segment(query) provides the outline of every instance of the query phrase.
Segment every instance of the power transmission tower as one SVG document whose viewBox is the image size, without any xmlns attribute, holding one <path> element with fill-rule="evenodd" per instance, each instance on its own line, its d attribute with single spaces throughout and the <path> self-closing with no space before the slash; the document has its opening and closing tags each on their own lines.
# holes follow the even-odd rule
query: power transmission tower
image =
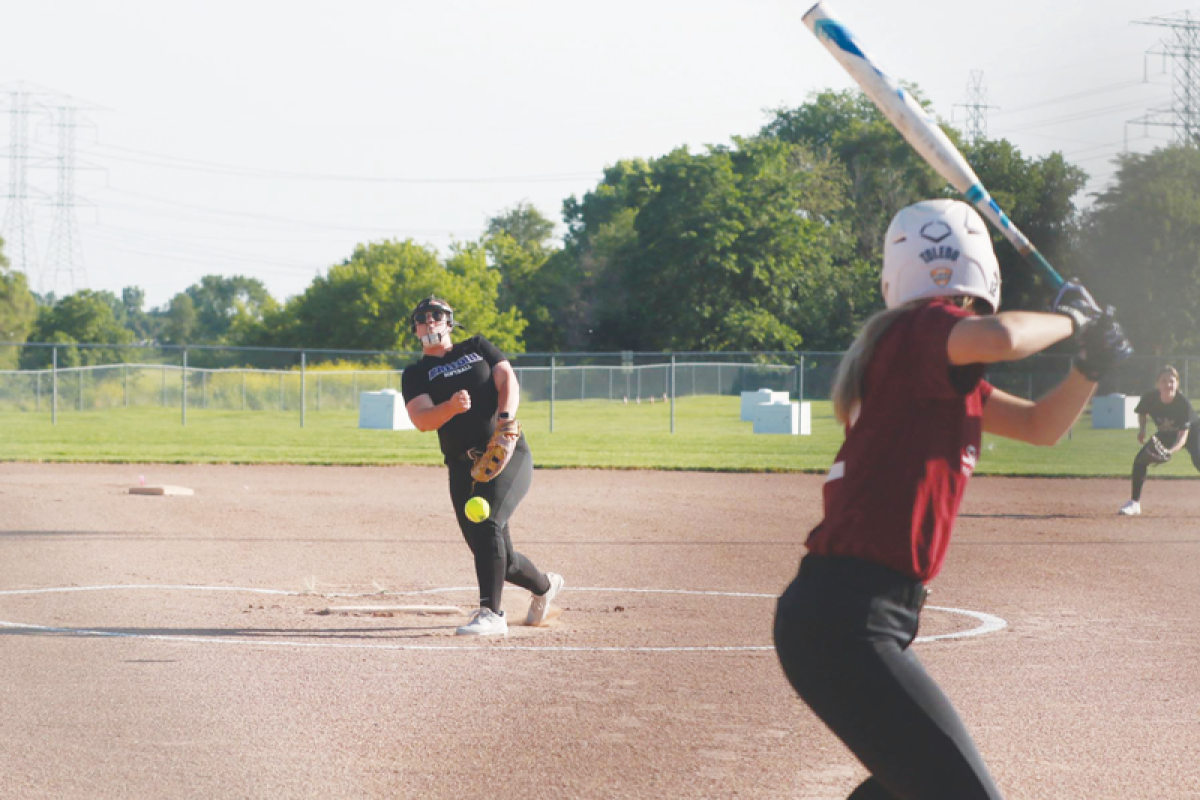
<svg viewBox="0 0 1200 800">
<path fill-rule="evenodd" d="M 47 290 L 57 292 L 61 284 L 66 284 L 66 294 L 88 287 L 75 209 L 80 203 L 75 194 L 76 148 L 76 129 L 80 126 L 76 119 L 77 107 L 64 105 L 54 109 L 54 125 L 58 130 L 55 164 L 57 173 L 56 190 L 51 203 L 53 215 L 45 270 Z"/>
<path fill-rule="evenodd" d="M 987 134 L 987 110 L 995 107 L 987 105 L 987 94 L 982 70 L 970 70 L 967 91 L 967 102 L 956 105 L 967 109 L 967 118 L 964 132 L 968 140 L 972 142 L 977 142 L 986 138 Z"/>
<path fill-rule="evenodd" d="M 1181 144 L 1200 145 L 1200 19 L 1188 11 L 1156 17 L 1134 23 L 1169 28 L 1172 36 L 1159 42 L 1157 49 L 1148 51 L 1147 55 L 1162 56 L 1164 72 L 1169 59 L 1174 80 L 1172 102 L 1169 107 L 1152 109 L 1145 115 L 1128 123 L 1171 128 L 1175 129 L 1175 141 Z"/>
<path fill-rule="evenodd" d="M 30 191 L 27 175 L 30 157 L 29 138 L 29 120 L 31 113 L 31 94 L 23 89 L 15 89 L 8 92 L 7 102 L 10 119 L 10 132 L 8 153 L 9 171 L 8 191 L 5 197 L 7 201 L 3 224 L 4 250 L 11 266 L 25 273 L 30 285 L 36 289 L 41 290 L 42 278 L 37 259 Z"/>
</svg>

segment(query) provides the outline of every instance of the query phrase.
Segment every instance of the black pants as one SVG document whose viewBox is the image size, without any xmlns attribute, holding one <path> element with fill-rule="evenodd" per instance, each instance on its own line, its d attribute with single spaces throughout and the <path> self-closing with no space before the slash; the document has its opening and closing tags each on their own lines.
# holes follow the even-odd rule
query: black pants
<svg viewBox="0 0 1200 800">
<path fill-rule="evenodd" d="M 1131 500 L 1140 501 L 1142 491 L 1148 472 L 1148 468 L 1155 463 L 1146 453 L 1153 443 L 1148 439 L 1146 443 L 1138 452 L 1134 460 L 1132 470 L 1132 485 Z M 1200 472 L 1200 431 L 1190 431 L 1188 440 L 1183 449 L 1188 452 L 1196 469 Z M 1166 447 L 1173 446 L 1178 439 L 1164 437 L 1159 438 Z"/>
<path fill-rule="evenodd" d="M 917 633 L 920 611 L 926 593 L 923 584 L 863 559 L 808 556 L 803 559 L 798 576 L 778 600 L 774 631 L 776 648 L 783 670 L 801 698 L 862 763 L 872 775 L 849 796 L 854 800 L 905 798 L 909 800 L 995 800 L 1001 796 L 958 713 L 909 648 Z"/>
<path fill-rule="evenodd" d="M 499 612 L 505 580 L 540 596 L 550 589 L 549 580 L 529 559 L 514 551 L 509 530 L 509 519 L 527 493 L 532 483 L 533 467 L 532 455 L 522 434 L 507 467 L 491 482 L 475 484 L 470 474 L 472 462 L 463 458 L 449 463 L 449 483 L 451 499 L 461 531 L 473 554 L 480 593 L 480 605 Z M 488 500 L 491 511 L 489 518 L 479 523 L 472 522 L 465 515 L 465 503 L 474 495 Z"/>
</svg>

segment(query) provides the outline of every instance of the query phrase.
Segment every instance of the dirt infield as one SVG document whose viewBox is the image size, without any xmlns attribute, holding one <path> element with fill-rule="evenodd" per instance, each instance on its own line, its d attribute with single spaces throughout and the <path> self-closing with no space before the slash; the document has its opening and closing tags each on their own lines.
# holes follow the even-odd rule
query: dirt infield
<svg viewBox="0 0 1200 800">
<path fill-rule="evenodd" d="M 452 634 L 465 617 L 386 612 L 321 613 L 339 605 L 472 605 L 472 561 L 452 522 L 442 469 L 7 464 L 0 464 L 0 661 L 4 718 L 0 731 L 0 795 L 27 798 L 97 797 L 710 798 L 843 798 L 864 774 L 854 760 L 793 696 L 769 647 L 773 598 L 794 574 L 804 534 L 819 517 L 820 476 L 541 471 L 513 524 L 516 546 L 540 566 L 566 576 L 560 616 L 545 628 L 513 627 L 507 640 L 465 640 Z M 1117 518 L 1128 482 L 976 478 L 969 492 L 947 568 L 934 586 L 917 651 L 962 712 L 1009 798 L 1200 798 L 1200 487 L 1195 481 L 1150 481 L 1141 518 Z M 127 489 L 145 480 L 196 489 L 192 497 L 131 496 Z M 510 587 L 503 602 L 511 618 L 523 617 L 529 595 Z"/>
</svg>

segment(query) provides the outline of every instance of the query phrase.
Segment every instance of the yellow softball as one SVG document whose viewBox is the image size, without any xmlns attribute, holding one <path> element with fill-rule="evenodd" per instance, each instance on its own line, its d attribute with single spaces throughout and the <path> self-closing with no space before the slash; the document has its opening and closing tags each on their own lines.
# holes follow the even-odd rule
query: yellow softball
<svg viewBox="0 0 1200 800">
<path fill-rule="evenodd" d="M 465 503 L 465 513 L 468 519 L 477 523 L 484 521 L 490 516 L 490 506 L 487 500 L 481 497 L 472 497 Z"/>
</svg>

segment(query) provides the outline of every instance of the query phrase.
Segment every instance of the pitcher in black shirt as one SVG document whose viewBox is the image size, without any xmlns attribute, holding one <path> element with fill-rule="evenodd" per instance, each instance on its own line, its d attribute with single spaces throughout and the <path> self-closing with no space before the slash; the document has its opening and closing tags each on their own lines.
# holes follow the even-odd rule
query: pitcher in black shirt
<svg viewBox="0 0 1200 800">
<path fill-rule="evenodd" d="M 1179 374 L 1173 366 L 1165 366 L 1158 373 L 1155 389 L 1143 395 L 1135 409 L 1139 422 L 1138 442 L 1144 445 L 1135 457 L 1132 470 L 1132 497 L 1117 513 L 1126 516 L 1141 515 L 1140 500 L 1149 466 L 1159 462 L 1150 457 L 1150 452 L 1154 445 L 1146 437 L 1148 419 L 1153 419 L 1157 429 L 1154 435 L 1168 453 L 1173 454 L 1184 448 L 1188 450 L 1194 466 L 1200 471 L 1200 431 L 1196 430 L 1200 421 L 1190 402 L 1179 391 Z"/>
<path fill-rule="evenodd" d="M 542 572 L 527 558 L 513 550 L 509 529 L 509 519 L 530 488 L 533 472 L 532 457 L 523 433 L 518 436 L 510 462 L 493 481 L 475 484 L 470 474 L 474 452 L 481 452 L 491 438 L 499 419 L 514 419 L 520 400 L 519 384 L 510 362 L 491 342 L 479 335 L 454 344 L 451 337 L 454 326 L 453 309 L 443 300 L 430 296 L 415 307 L 411 315 L 411 330 L 421 341 L 424 357 L 403 371 L 402 391 L 410 419 L 420 432 L 436 430 L 449 474 L 450 495 L 460 529 L 473 554 L 480 595 L 479 606 L 468 623 L 456 631 L 462 635 L 506 635 L 508 624 L 500 602 L 505 581 L 529 590 L 533 594 L 525 624 L 537 625 L 545 620 L 552 600 L 563 588 L 561 575 Z M 467 519 L 464 506 L 471 496 L 483 497 L 492 509 L 489 518 L 477 523 Z"/>
</svg>

